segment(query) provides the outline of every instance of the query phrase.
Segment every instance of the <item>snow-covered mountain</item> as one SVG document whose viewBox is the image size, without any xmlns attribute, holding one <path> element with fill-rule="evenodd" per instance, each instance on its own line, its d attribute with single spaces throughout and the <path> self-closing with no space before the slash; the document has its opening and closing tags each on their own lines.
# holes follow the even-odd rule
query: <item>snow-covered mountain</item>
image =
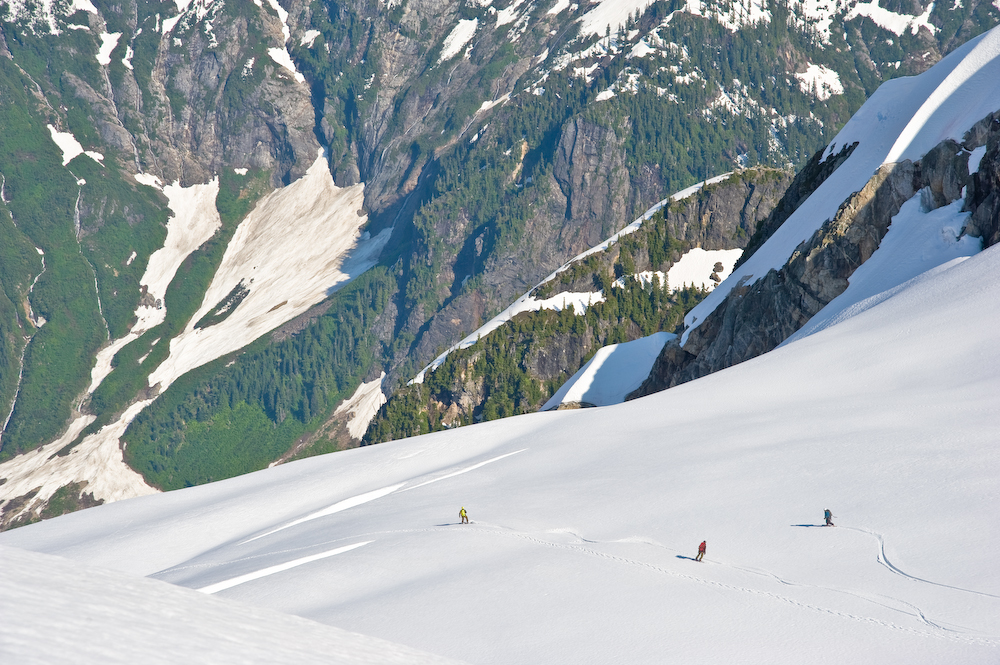
<svg viewBox="0 0 1000 665">
<path fill-rule="evenodd" d="M 473 662 L 662 662 L 663 656 L 700 663 L 763 659 L 772 662 L 992 663 L 1000 641 L 1000 583 L 992 560 L 1000 539 L 989 513 L 998 485 L 993 402 L 1000 372 L 991 352 L 1000 299 L 1000 253 L 990 250 L 916 281 L 859 316 L 737 367 L 643 399 L 607 408 L 534 414 L 302 461 L 210 485 L 102 506 L 3 534 L 0 544 L 63 556 L 130 575 L 143 575 Z M 832 508 L 837 528 L 821 528 L 823 508 Z M 705 563 L 692 562 L 699 541 L 709 542 Z M 458 525 L 458 507 L 466 507 L 473 523 Z"/>
<path fill-rule="evenodd" d="M 1000 34 L 993 30 L 918 77 L 886 85 L 842 132 L 858 146 L 797 210 L 828 210 L 835 218 L 804 232 L 792 214 L 716 292 L 734 295 L 753 263 L 783 252 L 788 233 L 815 239 L 849 211 L 873 178 L 915 191 L 899 202 L 864 261 L 846 277 L 846 287 L 782 346 L 737 365 L 639 399 L 599 408 L 535 413 L 298 461 L 216 483 L 109 504 L 0 534 L 0 546 L 59 556 L 128 576 L 147 577 L 448 657 L 479 663 L 627 662 L 995 663 L 1000 645 L 1000 579 L 993 561 L 1000 537 L 990 510 L 1000 488 L 1000 454 L 994 440 L 1000 362 L 993 351 L 1000 312 L 1000 206 L 996 205 L 1000 158 L 993 82 L 1000 57 Z M 84 608 L 95 591 L 81 588 L 64 602 Z M 951 172 L 953 163 L 966 170 L 963 182 L 930 177 Z M 880 146 L 906 145 L 872 158 L 872 139 Z M 692 560 L 701 541 L 708 541 L 705 561 Z M 826 508 L 835 514 L 833 529 L 821 526 Z M 472 524 L 459 524 L 459 508 L 467 508 Z M 18 639 L 3 633 L 0 654 Z M 5 614 L 17 602 L 3 595 Z"/>
<path fill-rule="evenodd" d="M 283 460 L 358 445 L 370 407 L 398 390 L 435 358 L 479 329 L 552 271 L 621 229 L 654 203 L 699 181 L 742 167 L 790 168 L 808 162 L 884 80 L 921 72 L 1000 20 L 1000 9 L 985 1 L 893 3 L 603 1 L 593 3 L 431 0 L 403 2 L 133 2 L 19 0 L 0 5 L 0 125 L 0 474 L 0 529 L 102 502 L 234 476 Z M 564 357 L 529 388 L 541 406 L 596 347 Z M 629 341 L 660 328 L 619 322 L 595 344 Z M 737 251 L 754 232 L 752 214 L 733 243 L 708 248 L 685 236 L 685 248 Z M 670 251 L 653 273 L 675 269 Z"/>
</svg>

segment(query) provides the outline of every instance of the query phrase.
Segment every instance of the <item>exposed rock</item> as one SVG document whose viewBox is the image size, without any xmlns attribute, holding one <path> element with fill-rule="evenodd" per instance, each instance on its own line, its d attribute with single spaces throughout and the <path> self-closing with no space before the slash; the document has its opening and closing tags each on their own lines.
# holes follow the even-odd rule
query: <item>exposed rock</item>
<svg viewBox="0 0 1000 665">
<path fill-rule="evenodd" d="M 922 190 L 922 204 L 930 210 L 960 199 L 964 183 L 970 182 L 969 208 L 974 212 L 965 232 L 982 235 L 987 245 L 1000 239 L 1000 205 L 996 197 L 998 145 L 997 132 L 992 132 L 979 174 L 968 177 L 969 152 L 952 140 L 941 142 L 916 164 L 907 161 L 882 166 L 860 192 L 853 194 L 830 220 L 796 250 L 782 269 L 773 271 L 751 284 L 739 283 L 710 315 L 690 333 L 682 349 L 678 339 L 668 343 L 654 364 L 649 377 L 628 399 L 644 396 L 715 372 L 772 350 L 847 288 L 850 275 L 874 253 L 903 203 Z"/>
<path fill-rule="evenodd" d="M 982 237 L 984 248 L 1000 243 L 1000 114 L 993 114 L 984 122 L 977 125 L 966 139 L 966 145 L 986 145 L 986 152 L 980 162 L 978 171 L 968 178 L 968 188 L 966 198 L 966 210 L 973 212 L 963 231 L 970 235 Z"/>
<path fill-rule="evenodd" d="M 749 259 L 795 211 L 850 155 L 858 144 L 844 146 L 839 153 L 823 160 L 826 148 L 817 151 L 809 161 L 796 175 L 766 219 L 758 225 L 736 265 L 741 265 Z"/>
<path fill-rule="evenodd" d="M 601 127 L 580 118 L 574 118 L 564 125 L 553 165 L 553 175 L 566 201 L 566 219 L 575 221 L 574 230 L 596 230 L 606 237 L 615 231 L 603 227 L 609 222 L 624 219 L 626 215 L 625 207 L 630 189 L 629 176 L 625 163 L 624 140 L 625 131 Z M 583 241 L 590 246 L 599 243 L 603 238 L 592 236 Z"/>
</svg>

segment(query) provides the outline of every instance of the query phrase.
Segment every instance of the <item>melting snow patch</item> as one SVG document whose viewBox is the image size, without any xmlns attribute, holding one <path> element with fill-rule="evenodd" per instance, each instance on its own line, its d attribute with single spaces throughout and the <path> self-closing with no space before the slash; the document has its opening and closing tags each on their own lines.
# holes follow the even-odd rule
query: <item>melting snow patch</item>
<svg viewBox="0 0 1000 665">
<path fill-rule="evenodd" d="M 67 16 L 78 11 L 83 11 L 95 14 L 98 14 L 98 11 L 91 1 L 92 0 L 73 0 L 71 4 Z"/>
<path fill-rule="evenodd" d="M 288 11 L 283 8 L 279 3 L 278 0 L 267 0 L 272 9 L 277 13 L 282 25 L 282 31 L 285 43 L 290 39 L 290 30 L 287 23 L 288 15 Z"/>
<path fill-rule="evenodd" d="M 514 0 L 514 2 L 506 8 L 497 12 L 497 19 L 496 28 L 513 22 L 517 19 L 517 10 L 520 5 L 523 4 L 524 0 Z"/>
<path fill-rule="evenodd" d="M 63 153 L 63 166 L 68 165 L 70 161 L 81 154 L 85 154 L 99 163 L 101 163 L 104 158 L 102 154 L 94 151 L 85 151 L 82 146 L 70 132 L 58 132 L 52 124 L 47 125 L 53 140 Z"/>
<path fill-rule="evenodd" d="M 140 173 L 133 176 L 135 180 L 141 184 L 156 188 L 157 189 L 162 189 L 162 184 L 159 178 L 154 175 L 146 173 Z"/>
<path fill-rule="evenodd" d="M 644 11 L 651 4 L 653 0 L 599 0 L 597 6 L 585 14 L 581 19 L 580 36 L 595 35 L 604 36 L 608 26 L 614 34 L 620 26 L 624 26 L 630 17 L 634 16 L 636 10 Z"/>
<path fill-rule="evenodd" d="M 638 42 L 632 49 L 627 56 L 628 59 L 637 58 L 643 58 L 651 54 L 657 53 L 658 51 L 647 44 L 645 39 Z"/>
<path fill-rule="evenodd" d="M 131 264 L 137 256 L 137 252 L 133 250 L 131 254 L 127 260 L 126 263 L 127 266 Z"/>
<path fill-rule="evenodd" d="M 325 299 L 336 290 L 374 265 L 392 230 L 387 228 L 373 238 L 365 239 L 360 232 L 368 217 L 357 215 L 363 206 L 364 185 L 340 188 L 334 185 L 325 156 L 321 154 L 303 177 L 263 198 L 240 225 L 229 245 L 199 309 L 192 317 L 182 334 L 170 341 L 170 356 L 149 376 L 149 386 L 160 383 L 163 390 L 179 376 L 194 368 L 240 348 Z M 212 310 L 241 282 L 250 285 L 248 295 L 225 320 L 209 327 L 196 329 L 194 324 Z"/>
<path fill-rule="evenodd" d="M 805 72 L 794 74 L 799 81 L 800 89 L 807 94 L 814 94 L 821 102 L 835 95 L 840 95 L 845 92 L 838 73 L 821 65 L 810 64 Z"/>
<path fill-rule="evenodd" d="M 916 16 L 901 14 L 882 8 L 877 0 L 865 3 L 859 3 L 847 13 L 844 20 L 850 20 L 859 17 L 867 17 L 880 27 L 901 36 L 908 28 L 915 36 L 921 27 L 925 27 L 932 35 L 937 33 L 938 28 L 929 22 L 930 15 L 935 3 L 930 3 L 922 15 Z"/>
<path fill-rule="evenodd" d="M 484 101 L 481 105 L 478 112 L 482 112 L 487 111 L 496 106 L 504 103 L 509 100 L 510 96 L 508 93 L 495 100 L 488 101 Z"/>
<path fill-rule="evenodd" d="M 100 36 L 102 43 L 97 54 L 96 58 L 99 64 L 106 66 L 110 64 L 111 58 L 111 54 L 117 45 L 122 33 L 102 33 Z"/>
<path fill-rule="evenodd" d="M 270 57 L 279 65 L 291 72 L 295 80 L 300 83 L 304 82 L 305 78 L 296 68 L 286 47 L 280 48 L 269 48 L 267 52 Z"/>
<path fill-rule="evenodd" d="M 717 274 L 721 283 L 731 272 L 736 262 L 743 253 L 743 249 L 719 250 L 705 250 L 701 248 L 693 248 L 686 253 L 667 271 L 667 281 L 672 291 L 685 286 L 683 285 L 711 290 L 719 283 L 711 279 L 712 274 Z M 715 267 L 717 263 L 721 263 L 723 269 L 716 272 Z"/>
<path fill-rule="evenodd" d="M 356 440 L 361 440 L 365 433 L 370 423 L 382 405 L 387 401 L 385 396 L 381 390 L 381 385 L 386 375 L 384 371 L 379 378 L 370 382 L 361 384 L 352 396 L 336 409 L 335 415 L 344 413 L 350 415 L 347 427 L 349 434 Z"/>
<path fill-rule="evenodd" d="M 312 48 L 314 44 L 316 38 L 320 36 L 322 32 L 312 29 L 314 30 L 308 30 L 304 33 L 300 39 L 300 45 L 308 48 Z"/>
<path fill-rule="evenodd" d="M 248 171 L 248 168 L 233 168 L 234 172 L 239 175 L 243 176 L 247 175 Z"/>
<path fill-rule="evenodd" d="M 595 101 L 599 102 L 611 99 L 615 96 L 615 92 L 611 89 L 608 89 L 601 92 L 596 96 Z"/>
<path fill-rule="evenodd" d="M 478 18 L 466 20 L 460 20 L 449 34 L 444 41 L 441 53 L 438 59 L 438 64 L 448 60 L 459 54 L 472 39 L 478 26 Z"/>
<path fill-rule="evenodd" d="M 982 159 L 985 155 L 987 148 L 985 145 L 973 150 L 970 155 L 968 165 L 969 175 L 976 174 L 979 170 L 980 164 Z"/>
</svg>

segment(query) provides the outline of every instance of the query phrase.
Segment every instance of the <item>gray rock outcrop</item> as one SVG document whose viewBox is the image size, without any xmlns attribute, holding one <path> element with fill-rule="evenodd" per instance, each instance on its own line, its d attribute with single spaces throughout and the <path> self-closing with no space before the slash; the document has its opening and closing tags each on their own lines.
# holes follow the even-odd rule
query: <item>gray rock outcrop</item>
<svg viewBox="0 0 1000 665">
<path fill-rule="evenodd" d="M 907 161 L 883 165 L 860 191 L 851 195 L 834 216 L 796 250 L 782 269 L 772 270 L 753 283 L 738 283 L 723 301 L 690 335 L 682 347 L 679 338 L 667 344 L 657 359 L 646 382 L 628 397 L 632 399 L 663 390 L 729 367 L 774 349 L 847 288 L 850 275 L 875 252 L 902 204 L 920 192 L 922 205 L 929 210 L 957 201 L 967 187 L 966 207 L 973 213 L 964 233 L 981 236 L 986 247 L 1000 240 L 1000 178 L 997 167 L 1000 156 L 1000 123 L 991 116 L 976 126 L 962 144 L 949 140 L 943 141 L 916 163 Z M 969 177 L 968 164 L 971 149 L 985 142 L 988 147 L 977 174 Z"/>
</svg>

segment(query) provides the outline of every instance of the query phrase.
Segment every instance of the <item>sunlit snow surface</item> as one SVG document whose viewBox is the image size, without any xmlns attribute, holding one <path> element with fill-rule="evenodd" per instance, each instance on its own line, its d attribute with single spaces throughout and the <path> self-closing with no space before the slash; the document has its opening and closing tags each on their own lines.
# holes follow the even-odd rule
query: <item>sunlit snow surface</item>
<svg viewBox="0 0 1000 665">
<path fill-rule="evenodd" d="M 928 30 L 931 34 L 935 34 L 939 28 L 928 21 L 935 3 L 931 2 L 927 7 L 924 13 L 919 16 L 901 14 L 891 11 L 880 6 L 879 0 L 873 0 L 869 2 L 858 3 L 845 15 L 845 20 L 850 20 L 862 16 L 871 19 L 877 26 L 901 36 L 907 30 L 916 35 L 921 27 Z"/>
<path fill-rule="evenodd" d="M 363 436 L 368 426 L 382 405 L 386 403 L 386 397 L 380 388 L 386 372 L 382 372 L 379 378 L 369 382 L 362 383 L 351 397 L 343 402 L 335 411 L 335 415 L 346 414 L 350 416 L 347 427 L 348 431 L 352 438 L 360 440 Z"/>
<path fill-rule="evenodd" d="M 0 542 L 199 589 L 272 569 L 276 571 L 214 594 L 475 663 L 611 663 L 711 662 L 940 664 L 993 665 L 1000 649 L 1000 574 L 995 565 L 1000 529 L 992 514 L 1000 485 L 1000 449 L 995 444 L 995 396 L 1000 393 L 1000 358 L 993 352 L 1000 315 L 1000 251 L 991 249 L 903 288 L 876 306 L 835 326 L 748 362 L 650 397 L 604 408 L 534 414 L 313 458 L 218 483 L 107 505 L 0 534 Z M 354 545 L 358 547 L 282 571 L 280 565 Z M 834 511 L 836 528 L 821 528 L 823 508 Z M 699 541 L 708 542 L 706 562 L 692 562 Z M 467 508 L 473 524 L 457 525 L 460 506 Z"/>
<path fill-rule="evenodd" d="M 85 154 L 96 162 L 101 163 L 104 158 L 103 154 L 93 151 L 85 151 L 82 146 L 72 133 L 68 132 L 60 132 L 53 126 L 49 123 L 48 127 L 52 140 L 60 149 L 63 155 L 63 165 L 65 166 L 77 156 L 81 154 Z"/>
<path fill-rule="evenodd" d="M 555 408 L 562 404 L 582 404 L 594 406 L 605 406 L 624 402 L 627 394 L 637 389 L 648 376 L 654 361 L 666 342 L 677 336 L 671 333 L 661 332 L 634 341 L 606 346 L 602 348 L 542 406 L 542 411 Z"/>
<path fill-rule="evenodd" d="M 814 91 L 817 98 L 822 101 L 828 99 L 834 95 L 840 95 L 844 93 L 844 89 L 838 74 L 834 71 L 822 65 L 809 64 L 805 72 L 794 74 L 799 81 L 800 89 L 805 93 L 809 94 Z"/>
<path fill-rule="evenodd" d="M 459 54 L 473 37 L 478 25 L 478 18 L 466 20 L 460 20 L 446 38 L 442 47 L 440 55 L 438 59 L 438 63 L 446 61 Z"/>
<path fill-rule="evenodd" d="M 113 665 L 200 663 L 289 664 L 299 665 L 341 663 L 372 665 L 446 664 L 453 661 L 278 612 L 221 599 L 211 599 L 192 591 L 149 579 L 128 577 L 61 558 L 0 546 L 0 612 L 4 618 L 0 641 L 0 658 L 12 665 L 67 663 Z"/>
<path fill-rule="evenodd" d="M 741 282 L 751 283 L 773 269 L 782 267 L 799 244 L 808 239 L 826 220 L 831 219 L 850 193 L 860 191 L 881 164 L 919 158 L 945 138 L 961 140 L 965 132 L 985 116 L 1000 108 L 1000 87 L 994 84 L 1000 77 L 1000 29 L 995 28 L 958 48 L 929 70 L 915 77 L 893 79 L 882 84 L 836 136 L 825 153 L 827 157 L 856 142 L 858 146 L 851 155 L 777 230 L 759 250 L 687 315 L 685 322 L 688 327 L 681 340 L 685 343 L 690 332 L 722 302 L 731 289 Z"/>
</svg>

